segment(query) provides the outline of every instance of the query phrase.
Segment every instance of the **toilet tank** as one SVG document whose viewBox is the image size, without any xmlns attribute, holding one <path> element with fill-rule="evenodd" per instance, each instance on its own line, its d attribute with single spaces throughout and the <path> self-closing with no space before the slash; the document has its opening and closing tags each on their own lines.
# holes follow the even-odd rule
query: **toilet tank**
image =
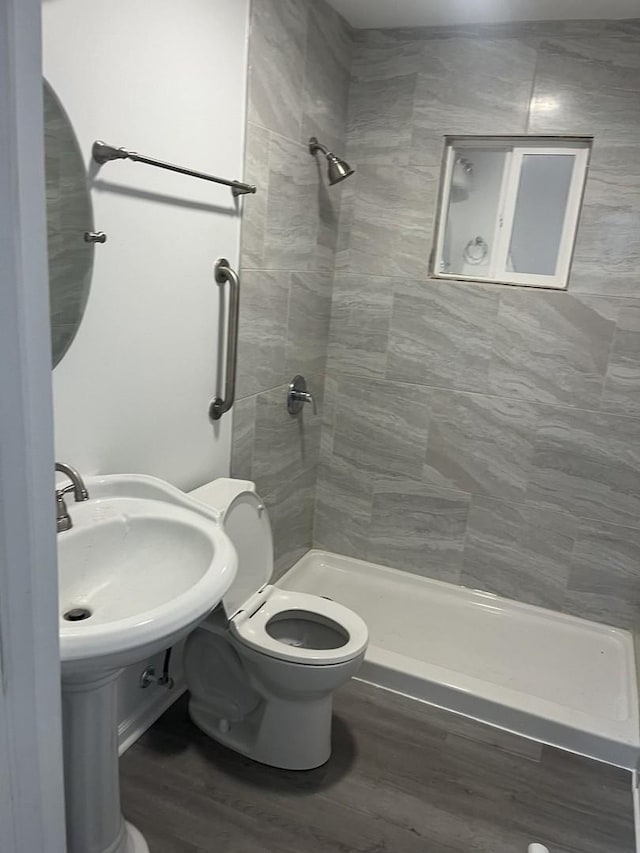
<svg viewBox="0 0 640 853">
<path fill-rule="evenodd" d="M 222 517 L 234 499 L 244 492 L 251 492 L 256 495 L 255 483 L 251 481 L 229 478 L 218 478 L 189 492 L 190 496 L 206 504 L 208 508 L 213 509 Z"/>
</svg>

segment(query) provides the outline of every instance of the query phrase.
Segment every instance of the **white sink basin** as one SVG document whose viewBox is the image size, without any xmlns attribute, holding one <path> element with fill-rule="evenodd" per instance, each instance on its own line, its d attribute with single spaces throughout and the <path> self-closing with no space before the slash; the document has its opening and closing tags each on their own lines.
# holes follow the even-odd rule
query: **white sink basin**
<svg viewBox="0 0 640 853">
<path fill-rule="evenodd" d="M 67 500 L 72 529 L 57 534 L 58 552 L 60 623 L 67 844 L 69 853 L 148 853 L 148 846 L 139 831 L 124 820 L 120 807 L 117 740 L 117 682 L 121 669 L 169 647 L 185 635 L 218 604 L 236 575 L 237 556 L 215 513 L 163 481 L 141 475 L 114 475 L 84 480 L 90 499 L 82 502 Z"/>
<path fill-rule="evenodd" d="M 59 572 L 60 643 L 63 677 L 89 670 L 115 669 L 131 664 L 172 645 L 194 627 L 220 601 L 235 577 L 237 558 L 233 546 L 218 523 L 215 515 L 170 485 L 151 477 L 114 475 L 84 480 L 91 499 L 78 503 L 68 498 L 68 508 L 74 527 L 57 535 Z"/>
</svg>

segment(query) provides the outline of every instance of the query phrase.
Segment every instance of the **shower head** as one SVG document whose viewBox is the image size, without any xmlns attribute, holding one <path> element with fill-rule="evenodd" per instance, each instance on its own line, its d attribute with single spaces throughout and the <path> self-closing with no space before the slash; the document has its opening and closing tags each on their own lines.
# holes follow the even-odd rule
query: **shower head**
<svg viewBox="0 0 640 853">
<path fill-rule="evenodd" d="M 309 141 L 309 152 L 314 156 L 319 151 L 326 157 L 328 165 L 327 173 L 330 186 L 336 184 L 353 174 L 354 171 L 347 162 L 338 157 L 327 149 L 327 147 L 318 142 L 317 137 L 311 137 Z"/>
</svg>

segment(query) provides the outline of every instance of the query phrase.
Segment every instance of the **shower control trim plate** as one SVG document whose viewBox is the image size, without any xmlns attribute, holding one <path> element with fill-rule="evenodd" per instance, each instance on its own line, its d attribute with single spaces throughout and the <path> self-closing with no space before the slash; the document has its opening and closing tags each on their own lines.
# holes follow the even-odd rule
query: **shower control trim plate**
<svg viewBox="0 0 640 853">
<path fill-rule="evenodd" d="M 301 375 L 296 375 L 288 386 L 287 397 L 287 409 L 292 416 L 298 415 L 305 403 L 312 403 L 314 415 L 318 413 L 314 397 L 311 393 L 307 391 L 307 384 L 305 378 Z"/>
</svg>

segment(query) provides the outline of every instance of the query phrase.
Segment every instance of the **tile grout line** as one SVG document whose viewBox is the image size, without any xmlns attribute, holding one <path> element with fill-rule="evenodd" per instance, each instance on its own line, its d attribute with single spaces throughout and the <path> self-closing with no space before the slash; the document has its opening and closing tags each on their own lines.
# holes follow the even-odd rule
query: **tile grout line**
<svg viewBox="0 0 640 853">
<path fill-rule="evenodd" d="M 423 389 L 427 391 L 486 398 L 527 405 L 531 405 L 569 412 L 581 412 L 608 417 L 622 418 L 633 422 L 640 421 L 640 415 L 631 415 L 606 409 L 593 409 L 552 402 L 545 402 L 532 398 L 514 397 L 478 391 L 472 391 L 444 386 L 437 386 L 391 379 L 384 377 L 371 377 L 334 369 L 333 374 L 338 377 L 338 382 L 340 378 L 349 379 L 357 379 L 362 382 L 375 383 L 387 383 L 391 385 L 398 385 L 409 388 Z"/>
</svg>

